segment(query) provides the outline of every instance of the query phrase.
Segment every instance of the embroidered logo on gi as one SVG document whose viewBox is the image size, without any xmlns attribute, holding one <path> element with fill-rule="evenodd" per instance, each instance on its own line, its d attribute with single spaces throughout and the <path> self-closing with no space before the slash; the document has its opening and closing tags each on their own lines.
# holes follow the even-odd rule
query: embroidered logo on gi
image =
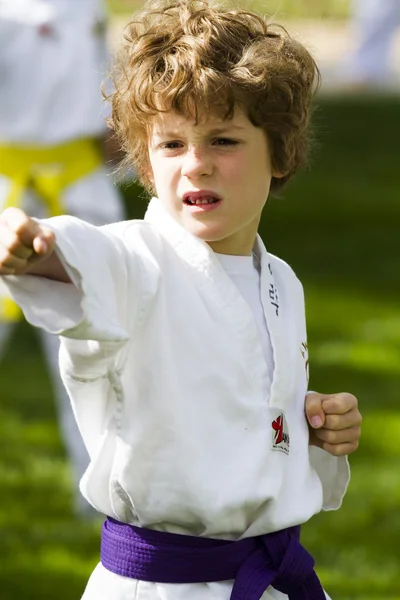
<svg viewBox="0 0 400 600">
<path fill-rule="evenodd" d="M 286 420 L 283 412 L 277 411 L 278 416 L 272 421 L 272 449 L 281 451 L 285 453 L 285 454 L 289 454 L 290 444 L 290 438 L 289 434 Z"/>
<path fill-rule="evenodd" d="M 271 305 L 275 307 L 275 310 L 276 316 L 279 316 L 279 299 L 277 290 L 276 286 L 272 283 L 270 283 L 269 292 L 269 296 Z M 272 277 L 273 275 L 271 265 L 269 262 L 268 267 L 269 271 L 271 275 Z"/>
<path fill-rule="evenodd" d="M 309 381 L 309 369 L 308 350 L 308 346 L 306 342 L 301 343 L 300 351 L 302 356 L 305 362 L 305 370 L 306 374 L 307 382 Z"/>
</svg>

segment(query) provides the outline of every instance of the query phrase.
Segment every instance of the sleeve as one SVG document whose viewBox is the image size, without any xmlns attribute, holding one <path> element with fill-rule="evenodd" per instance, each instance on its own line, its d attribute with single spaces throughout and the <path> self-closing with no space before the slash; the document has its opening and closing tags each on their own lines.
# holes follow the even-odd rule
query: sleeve
<svg viewBox="0 0 400 600">
<path fill-rule="evenodd" d="M 350 468 L 347 456 L 335 457 L 324 450 L 314 446 L 309 446 L 309 453 L 310 463 L 317 473 L 322 485 L 323 493 L 323 511 L 336 510 L 340 508 L 350 480 Z"/>
<path fill-rule="evenodd" d="M 311 466 L 316 472 L 321 482 L 323 495 L 323 510 L 336 510 L 340 508 L 350 480 L 350 469 L 347 457 L 335 457 L 327 452 L 315 446 L 309 446 L 309 458 Z M 307 340 L 304 297 L 303 286 L 290 267 L 283 263 L 290 271 L 291 291 L 291 298 L 297 298 L 295 325 L 298 329 L 298 340 Z M 312 392 L 308 391 L 305 396 Z M 307 385 L 307 381 L 303 382 Z"/>
<path fill-rule="evenodd" d="M 16 276 L 7 276 L 3 278 L 13 298 L 22 309 L 26 318 L 32 325 L 42 328 L 51 333 L 78 340 L 92 340 L 102 342 L 125 342 L 128 338 L 127 307 L 129 298 L 128 251 L 119 236 L 114 234 L 111 228 L 98 228 L 73 217 L 62 216 L 40 221 L 56 233 L 56 251 L 73 283 L 69 284 L 54 281 L 41 277 L 28 275 Z M 135 259 L 131 267 L 135 270 Z M 135 312 L 132 305 L 130 313 Z"/>
</svg>

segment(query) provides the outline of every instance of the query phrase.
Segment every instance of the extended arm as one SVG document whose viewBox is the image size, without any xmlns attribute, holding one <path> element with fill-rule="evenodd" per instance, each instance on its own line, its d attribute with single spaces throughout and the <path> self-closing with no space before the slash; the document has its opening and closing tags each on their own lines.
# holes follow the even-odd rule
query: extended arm
<svg viewBox="0 0 400 600">
<path fill-rule="evenodd" d="M 22 309 L 27 320 L 33 325 L 54 334 L 86 340 L 126 340 L 128 323 L 136 318 L 135 305 L 141 299 L 140 282 L 140 258 L 134 251 L 130 263 L 130 272 L 135 285 L 135 296 L 128 298 L 128 260 L 126 247 L 120 238 L 126 227 L 125 223 L 99 228 L 71 216 L 61 216 L 41 221 L 28 218 L 21 210 L 9 209 L 0 216 L 0 274 L 13 299 Z"/>
</svg>

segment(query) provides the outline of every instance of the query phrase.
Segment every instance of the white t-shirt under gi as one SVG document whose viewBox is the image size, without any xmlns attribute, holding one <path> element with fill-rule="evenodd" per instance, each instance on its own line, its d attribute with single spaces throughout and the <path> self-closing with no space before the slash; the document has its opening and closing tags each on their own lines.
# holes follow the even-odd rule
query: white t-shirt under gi
<svg viewBox="0 0 400 600">
<path fill-rule="evenodd" d="M 264 382 L 271 378 L 260 334 L 251 308 L 208 245 L 186 232 L 167 212 L 158 199 L 152 199 L 144 221 L 131 221 L 97 228 L 67 216 L 46 221 L 56 232 L 57 250 L 76 286 L 30 276 L 4 278 L 30 323 L 61 335 L 60 367 L 91 462 L 81 484 L 82 494 L 101 512 L 123 522 L 163 531 L 232 540 L 260 535 L 303 523 L 322 510 L 339 508 L 350 476 L 346 457 L 336 458 L 310 445 L 304 405 L 308 382 L 303 288 L 288 264 L 269 254 L 258 237 L 255 248 L 261 264 L 260 295 L 272 350 L 272 381 L 267 395 Z M 157 584 L 120 577 L 98 564 L 88 584 L 83 600 L 228 600 L 233 586 L 230 581 L 201 584 Z M 286 437 L 277 445 L 273 423 L 283 415 Z M 263 594 L 263 600 L 283 600 L 288 597 L 271 587 Z"/>
<path fill-rule="evenodd" d="M 268 399 L 273 375 L 274 362 L 273 361 L 273 352 L 261 298 L 261 272 L 259 259 L 253 251 L 252 256 L 240 256 L 224 255 L 216 253 L 217 257 L 228 276 L 230 277 L 249 306 L 253 314 L 258 331 L 267 367 L 263 378 L 264 394 Z"/>
</svg>

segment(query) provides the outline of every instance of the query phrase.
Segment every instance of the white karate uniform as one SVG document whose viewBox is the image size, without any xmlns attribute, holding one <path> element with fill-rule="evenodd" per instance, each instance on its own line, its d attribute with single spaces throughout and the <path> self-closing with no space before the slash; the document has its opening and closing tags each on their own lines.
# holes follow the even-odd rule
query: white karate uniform
<svg viewBox="0 0 400 600">
<path fill-rule="evenodd" d="M 303 523 L 321 510 L 338 509 L 350 478 L 347 458 L 335 458 L 318 448 L 310 447 L 304 404 L 308 381 L 304 305 L 302 285 L 287 264 L 268 253 L 259 237 L 255 249 L 261 264 L 261 297 L 273 352 L 272 382 L 266 394 L 267 363 L 253 312 L 209 246 L 184 230 L 167 212 L 158 199 L 152 199 L 144 221 L 123 222 L 98 229 L 67 216 L 45 221 L 56 232 L 57 250 L 75 285 L 62 283 L 28 275 L 3 277 L 29 322 L 61 336 L 60 366 L 91 461 L 81 483 L 82 494 L 102 513 L 131 524 L 171 532 L 226 539 L 236 539 L 264 534 Z M 83 600 L 229 600 L 233 582 L 184 585 L 139 582 L 110 573 L 98 564 L 88 584 Z M 273 423 L 283 414 L 287 438 L 277 445 Z M 287 596 L 269 587 L 262 600 L 284 600 Z"/>
<path fill-rule="evenodd" d="M 104 27 L 106 14 L 103 0 L 0 0 L 0 75 L 2 83 L 0 90 L 0 145 L 51 147 L 82 138 L 101 138 L 106 132 L 104 104 L 100 88 L 106 70 L 107 56 Z M 123 207 L 121 199 L 105 167 L 101 166 L 89 174 L 79 179 L 65 189 L 60 200 L 65 211 L 97 225 L 117 221 L 123 219 Z M 45 333 L 42 340 L 53 383 L 64 440 L 75 471 L 75 477 L 79 480 L 88 465 L 88 457 L 75 423 L 68 398 L 59 377 L 58 364 L 59 340 Z M 25 189 L 21 206 L 32 215 L 44 215 L 44 209 L 39 197 L 30 189 Z M 11 187 L 11 180 L 3 174 L 0 160 L 0 212 L 8 197 Z M 0 326 L 0 355 L 4 350 L 14 325 L 4 322 Z M 77 499 L 78 507 L 83 508 L 80 493 Z"/>
<path fill-rule="evenodd" d="M 395 34 L 400 24 L 400 0 L 353 0 L 351 23 L 352 28 L 357 40 L 355 51 L 349 56 L 347 67 L 348 75 L 353 81 L 358 82 L 378 85 L 390 83 L 391 66 L 390 55 L 394 42 Z"/>
</svg>

